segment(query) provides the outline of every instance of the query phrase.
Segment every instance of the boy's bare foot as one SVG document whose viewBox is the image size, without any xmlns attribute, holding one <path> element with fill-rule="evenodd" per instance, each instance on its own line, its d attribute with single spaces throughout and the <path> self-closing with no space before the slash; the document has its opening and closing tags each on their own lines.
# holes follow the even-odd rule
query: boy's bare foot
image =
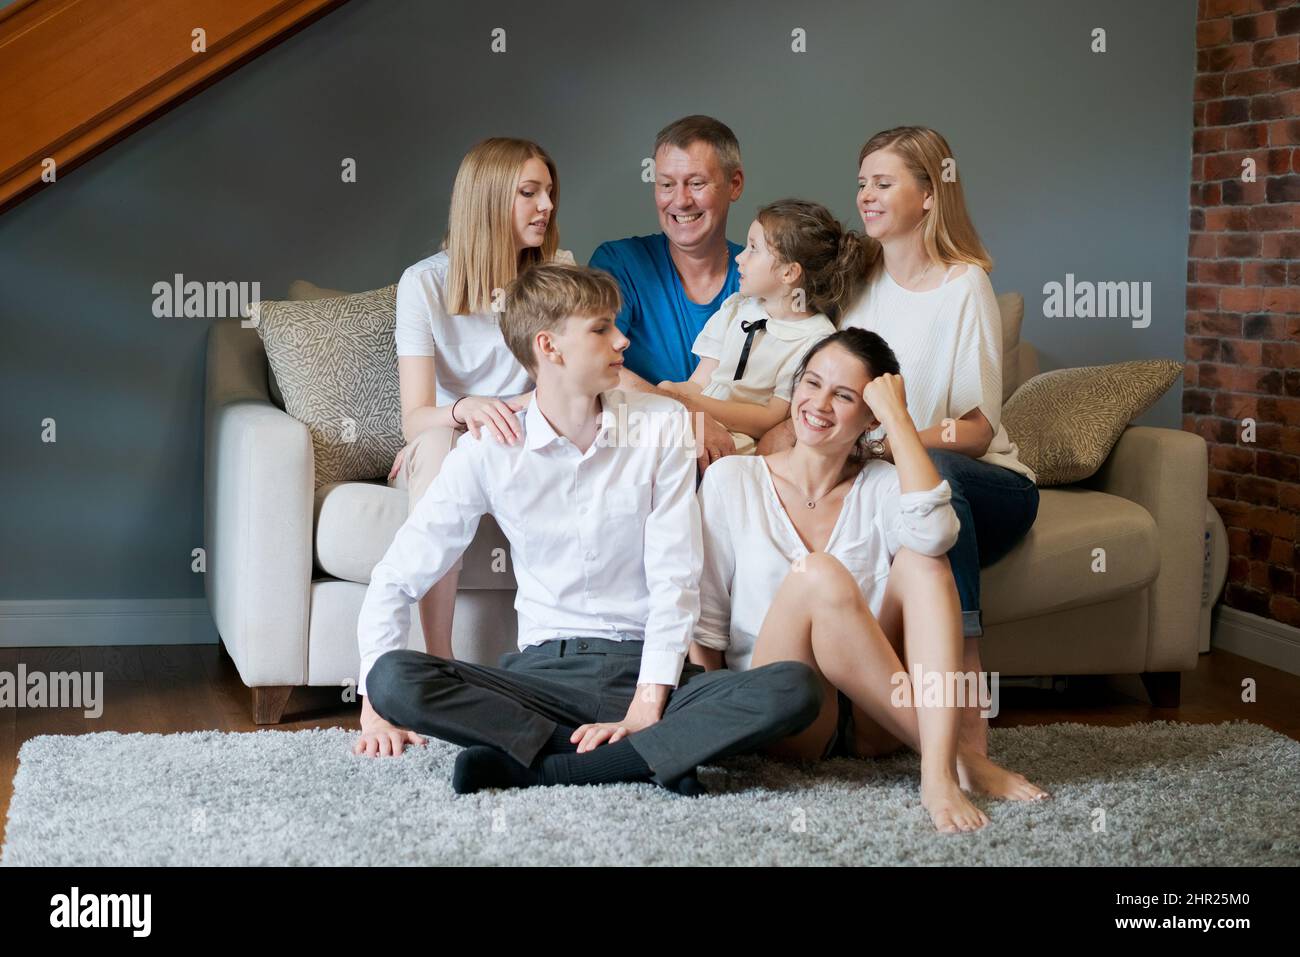
<svg viewBox="0 0 1300 957">
<path fill-rule="evenodd" d="M 923 771 L 921 790 L 922 805 L 930 815 L 937 830 L 942 833 L 959 833 L 979 830 L 990 823 L 986 815 L 963 794 L 958 782 L 950 777 L 927 774 Z"/>
<path fill-rule="evenodd" d="M 993 762 L 985 756 L 964 748 L 959 753 L 957 760 L 959 781 L 962 789 L 1000 799 L 1027 801 L 1045 800 L 1051 796 L 1047 791 L 1030 782 L 1024 777 Z"/>
</svg>

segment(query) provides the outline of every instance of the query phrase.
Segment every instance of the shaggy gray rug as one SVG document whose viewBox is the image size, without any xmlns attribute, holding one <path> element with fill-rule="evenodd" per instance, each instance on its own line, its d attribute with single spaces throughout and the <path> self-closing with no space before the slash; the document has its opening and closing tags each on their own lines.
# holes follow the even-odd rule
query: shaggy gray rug
<svg viewBox="0 0 1300 957">
<path fill-rule="evenodd" d="M 807 768 L 742 757 L 700 771 L 710 796 L 682 799 L 652 785 L 551 788 L 455 796 L 448 777 L 458 748 L 433 740 L 395 760 L 352 756 L 353 733 L 338 729 L 286 732 L 40 736 L 22 746 L 2 856 L 3 865 L 429 865 L 433 864 L 722 865 L 918 864 L 923 865 L 1295 865 L 1300 859 L 1296 796 L 1300 791 L 1300 743 L 1246 721 L 1206 725 L 1158 722 L 1119 728 L 1072 724 L 991 730 L 991 755 L 1052 791 L 1055 799 L 1031 805 L 980 799 L 993 824 L 971 835 L 938 835 L 918 802 L 919 760 L 908 752 L 873 761 L 838 760 Z"/>
</svg>

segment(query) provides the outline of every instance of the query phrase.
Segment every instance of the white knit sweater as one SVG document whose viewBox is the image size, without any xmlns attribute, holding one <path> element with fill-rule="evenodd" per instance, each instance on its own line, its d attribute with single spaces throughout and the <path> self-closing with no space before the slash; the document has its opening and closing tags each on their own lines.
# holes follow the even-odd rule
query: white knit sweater
<svg viewBox="0 0 1300 957">
<path fill-rule="evenodd" d="M 982 269 L 969 264 L 955 277 L 951 268 L 946 282 L 931 291 L 915 292 L 902 288 L 890 276 L 880 259 L 860 297 L 846 313 L 841 328 L 858 327 L 878 333 L 894 351 L 900 364 L 910 414 L 918 430 L 941 425 L 945 418 L 958 419 L 978 406 L 995 433 L 982 461 L 1000 465 L 1036 481 L 1033 471 L 1019 460 L 1017 447 L 1009 438 L 1001 422 L 1001 387 L 1002 349 L 1000 312 L 989 278 Z"/>
</svg>

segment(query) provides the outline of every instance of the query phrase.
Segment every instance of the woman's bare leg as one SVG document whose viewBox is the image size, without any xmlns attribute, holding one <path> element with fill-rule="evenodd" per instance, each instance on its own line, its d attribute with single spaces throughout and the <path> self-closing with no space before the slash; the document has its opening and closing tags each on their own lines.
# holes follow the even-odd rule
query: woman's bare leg
<svg viewBox="0 0 1300 957">
<path fill-rule="evenodd" d="M 971 646 L 961 638 L 960 602 L 946 557 L 929 557 L 904 549 L 894 556 L 878 623 L 896 651 L 902 650 L 909 669 L 918 661 L 924 672 L 943 670 L 929 663 L 934 659 L 928 649 L 935 647 L 946 649 L 947 659 L 960 654 L 963 674 L 974 673 L 978 681 L 983 682 L 977 654 L 973 666 L 968 654 Z M 958 780 L 963 788 L 993 797 L 1018 800 L 1036 800 L 1048 797 L 1048 793 L 1018 774 L 990 761 L 985 750 L 976 749 L 962 736 L 963 723 L 971 712 L 983 724 L 978 700 L 957 710 L 959 725 L 957 753 Z M 871 715 L 854 711 L 858 748 L 882 747 L 889 749 L 889 729 L 876 724 Z M 894 741 L 895 748 L 905 742 Z"/>
<path fill-rule="evenodd" d="M 910 687 L 913 666 L 919 666 L 922 674 L 952 675 L 960 670 L 960 602 L 945 560 L 932 560 L 906 549 L 894 557 L 885 591 L 891 588 L 898 597 L 887 610 L 882 601 L 882 616 L 888 611 L 892 631 L 880 625 L 895 652 L 901 639 L 905 677 Z M 923 684 L 921 700 L 910 699 L 921 739 L 922 785 L 923 802 L 927 795 L 927 786 L 942 799 L 950 794 L 954 785 L 961 790 L 962 778 L 958 762 L 960 712 L 953 703 L 945 700 L 938 706 L 925 706 Z"/>
<path fill-rule="evenodd" d="M 452 631 L 456 597 L 459 579 L 459 569 L 453 568 L 422 597 L 418 604 L 420 622 L 427 654 L 453 660 Z"/>
<path fill-rule="evenodd" d="M 421 628 L 427 653 L 449 659 L 453 658 L 452 633 L 456 596 L 462 562 L 458 563 L 420 599 L 417 605 Z M 457 436 L 456 430 L 446 427 L 438 427 L 427 430 L 419 435 L 408 445 L 403 466 L 405 483 L 408 489 L 408 513 L 412 511 L 440 470 L 443 462 L 455 443 Z"/>
<path fill-rule="evenodd" d="M 964 746 L 975 753 L 987 757 L 987 736 L 988 726 L 987 719 L 981 715 L 981 708 L 977 704 L 969 705 L 962 710 L 960 730 L 960 738 Z M 982 675 L 980 681 L 984 680 L 978 637 L 965 637 L 963 641 L 963 667 L 966 672 Z"/>
<path fill-rule="evenodd" d="M 804 558 L 802 568 L 791 572 L 778 589 L 761 630 L 752 659 L 753 667 L 779 660 L 802 660 L 884 727 L 922 755 L 922 802 L 938 830 L 948 833 L 980 829 L 989 823 L 987 816 L 961 792 L 956 766 L 958 716 L 954 709 L 897 707 L 891 699 L 894 690 L 888 678 L 905 671 L 895 650 L 867 606 L 853 577 L 837 559 L 823 553 L 814 553 Z M 775 756 L 815 759 L 821 756 L 835 723 L 835 694 L 829 694 L 823 712 L 809 729 L 767 750 Z M 954 644 L 948 670 L 956 669 L 957 656 Z"/>
</svg>

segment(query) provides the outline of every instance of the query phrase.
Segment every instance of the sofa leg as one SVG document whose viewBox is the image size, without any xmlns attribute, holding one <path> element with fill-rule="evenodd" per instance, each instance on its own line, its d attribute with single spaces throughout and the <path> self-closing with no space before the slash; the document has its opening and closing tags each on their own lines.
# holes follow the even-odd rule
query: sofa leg
<svg viewBox="0 0 1300 957">
<path fill-rule="evenodd" d="M 292 690 L 294 686 L 263 686 L 252 688 L 253 715 L 255 724 L 261 725 L 279 723 L 283 714 Z"/>
<path fill-rule="evenodd" d="M 1180 704 L 1180 692 L 1181 672 L 1146 672 L 1141 674 L 1141 678 L 1153 705 L 1159 708 L 1177 708 Z"/>
</svg>

